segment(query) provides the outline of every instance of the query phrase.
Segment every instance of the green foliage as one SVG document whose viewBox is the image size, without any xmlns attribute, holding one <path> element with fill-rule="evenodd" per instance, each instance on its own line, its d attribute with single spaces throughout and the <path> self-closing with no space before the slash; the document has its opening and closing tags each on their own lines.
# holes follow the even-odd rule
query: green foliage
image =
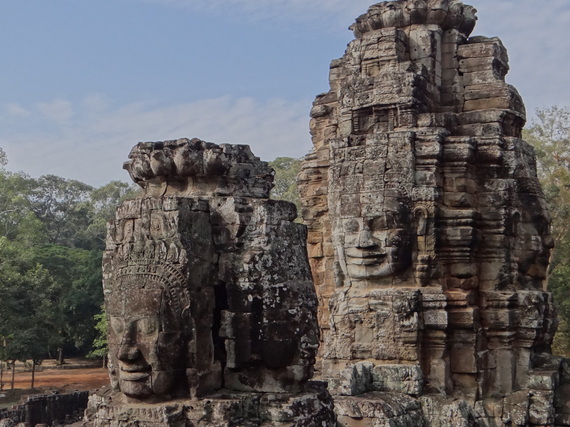
<svg viewBox="0 0 570 427">
<path fill-rule="evenodd" d="M 301 161 L 302 160 L 288 157 L 279 157 L 268 163 L 275 171 L 274 187 L 271 192 L 271 198 L 279 200 L 285 200 L 293 203 L 297 206 L 297 210 L 300 211 L 300 201 L 297 187 L 296 178 L 300 171 Z"/>
<path fill-rule="evenodd" d="M 554 349 L 560 354 L 570 356 L 570 109 L 555 106 L 548 108 L 536 110 L 536 118 L 524 135 L 525 139 L 535 147 L 538 161 L 537 167 L 542 186 L 549 205 L 552 218 L 552 234 L 555 241 L 555 247 L 552 257 L 549 270 L 549 289 L 552 293 L 559 313 L 560 323 L 559 331 L 555 339 Z"/>
<path fill-rule="evenodd" d="M 97 335 L 93 342 L 92 347 L 93 347 L 92 351 L 88 353 L 87 357 L 98 358 L 106 358 L 108 351 L 107 332 L 108 328 L 107 321 L 107 317 L 105 312 L 102 307 L 101 313 L 97 314 L 93 317 L 96 322 L 95 327 L 97 331 Z"/>
<path fill-rule="evenodd" d="M 23 241 L 28 244 L 41 244 L 46 240 L 44 223 L 32 212 L 31 196 L 35 185 L 35 180 L 22 173 L 13 173 L 0 170 L 0 235 L 15 240 Z"/>
<path fill-rule="evenodd" d="M 33 258 L 35 262 L 43 266 L 50 274 L 53 280 L 50 292 L 50 298 L 58 310 L 52 316 L 52 326 L 57 332 L 58 340 L 51 343 L 54 347 L 59 348 L 67 344 L 79 349 L 85 349 L 85 345 L 90 345 L 95 335 L 93 316 L 97 313 L 102 302 L 101 275 L 101 252 L 95 250 L 91 251 L 58 245 L 49 244 L 33 249 Z"/>
<path fill-rule="evenodd" d="M 14 173 L 5 170 L 6 156 L 0 147 L 0 292 L 2 303 L 0 307 L 0 360 L 32 360 L 38 364 L 44 357 L 52 357 L 64 350 L 87 355 L 95 339 L 96 347 L 94 351 L 104 352 L 104 343 L 98 343 L 97 339 L 106 341 L 101 324 L 105 319 L 99 318 L 102 304 L 101 261 L 105 238 L 107 221 L 112 218 L 116 205 L 136 192 L 134 186 L 114 180 L 101 188 L 94 188 L 81 182 L 50 175 L 34 179 L 22 172 Z"/>
<path fill-rule="evenodd" d="M 0 343 L 2 347 L 2 355 L 4 360 L 22 360 L 31 359 L 37 362 L 44 358 L 50 342 L 57 335 L 51 327 L 55 310 L 50 293 L 53 284 L 53 280 L 48 272 L 43 266 L 34 263 L 29 249 L 9 240 L 5 237 L 0 237 L 0 293 L 3 302 L 0 306 Z"/>
<path fill-rule="evenodd" d="M 89 225 L 92 213 L 90 207 L 90 194 L 94 189 L 90 186 L 75 180 L 69 180 L 53 175 L 46 175 L 37 179 L 31 193 L 31 208 L 37 218 L 41 220 L 45 227 L 46 235 L 49 243 L 75 247 L 87 247 L 85 231 Z"/>
<path fill-rule="evenodd" d="M 3 167 L 7 165 L 8 161 L 7 156 L 5 152 L 1 147 L 0 149 L 0 167 Z"/>
</svg>

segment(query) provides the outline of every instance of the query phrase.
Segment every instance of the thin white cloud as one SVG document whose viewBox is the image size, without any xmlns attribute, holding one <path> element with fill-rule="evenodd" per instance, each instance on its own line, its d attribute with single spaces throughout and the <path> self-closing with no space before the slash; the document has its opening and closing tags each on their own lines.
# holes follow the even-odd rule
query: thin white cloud
<svg viewBox="0 0 570 427">
<path fill-rule="evenodd" d="M 69 121 L 72 117 L 74 113 L 71 102 L 61 99 L 56 99 L 46 103 L 38 103 L 37 108 L 41 113 L 45 117 L 55 122 L 59 123 L 63 123 Z"/>
<path fill-rule="evenodd" d="M 29 116 L 32 113 L 26 109 L 17 104 L 7 104 L 4 108 L 4 110 L 8 116 L 20 117 L 20 118 Z"/>
<path fill-rule="evenodd" d="M 567 87 L 566 70 L 570 68 L 570 50 L 566 48 L 567 42 L 570 38 L 570 0 L 464 0 L 464 3 L 474 5 L 478 10 L 479 21 L 474 33 L 489 36 L 500 36 L 509 51 L 511 70 L 507 80 L 518 88 L 526 102 L 530 115 L 537 107 L 556 104 L 561 105 L 570 103 L 570 91 Z M 351 36 L 346 30 L 356 17 L 365 12 L 376 0 L 179 0 L 138 0 L 191 10 L 207 11 L 219 16 L 235 16 L 235 19 L 247 22 L 265 20 L 282 23 L 299 22 L 307 23 L 323 34 L 346 34 L 347 39 Z"/>
<path fill-rule="evenodd" d="M 224 97 L 167 105 L 148 102 L 133 102 L 117 106 L 109 95 L 92 94 L 77 102 L 61 99 L 27 105 L 20 103 L 0 105 L 0 146 L 8 152 L 10 170 L 25 170 L 34 175 L 51 173 L 100 185 L 112 179 L 129 179 L 120 167 L 132 146 L 139 141 L 172 139 L 182 137 L 197 137 L 217 143 L 238 143 L 251 145 L 254 153 L 264 159 L 272 159 L 278 156 L 301 156 L 310 150 L 307 113 L 312 98 L 320 89 L 316 88 L 306 99 L 290 102 L 277 99 L 263 101 L 246 97 L 240 98 Z M 511 70 L 507 80 L 517 86 L 531 112 L 537 107 L 556 104 L 568 104 L 570 97 L 565 70 L 570 69 L 570 52 L 566 47 L 566 40 L 570 39 L 570 2 L 566 0 L 550 0 L 546 3 L 535 0 L 465 0 L 479 9 L 479 21 L 474 33 L 501 37 L 509 51 Z M 235 15 L 235 20 L 262 19 L 284 22 L 305 22 L 312 27 L 315 20 L 322 29 L 324 21 L 330 23 L 326 31 L 350 35 L 345 28 L 374 1 L 359 0 L 139 0 L 198 10 L 210 10 L 216 13 L 243 12 Z M 288 89 L 276 88 L 275 98 Z"/>
<path fill-rule="evenodd" d="M 139 102 L 112 108 L 102 102 L 95 102 L 98 110 L 93 108 L 93 97 L 76 104 L 70 102 L 44 103 L 55 117 L 68 118 L 73 113 L 73 122 L 59 120 L 57 128 L 41 122 L 42 116 L 33 118 L 38 124 L 31 133 L 27 128 L 30 118 L 14 125 L 9 132 L 0 129 L 0 146 L 7 152 L 9 161 L 8 168 L 12 170 L 22 170 L 32 175 L 53 174 L 81 180 L 94 185 L 101 185 L 113 179 L 129 180 L 127 174 L 121 170 L 121 164 L 125 161 L 132 146 L 141 141 L 155 141 L 188 137 L 196 137 L 217 143 L 249 144 L 256 155 L 265 160 L 271 160 L 278 156 L 300 157 L 310 151 L 310 138 L 308 132 L 308 101 L 291 102 L 275 99 L 262 102 L 251 98 L 238 98 L 224 97 L 168 106 Z M 46 114 L 42 109 L 38 116 Z"/>
<path fill-rule="evenodd" d="M 109 108 L 110 101 L 108 97 L 102 94 L 90 94 L 83 100 L 82 105 L 88 111 L 93 113 L 102 112 L 108 108 Z"/>
</svg>

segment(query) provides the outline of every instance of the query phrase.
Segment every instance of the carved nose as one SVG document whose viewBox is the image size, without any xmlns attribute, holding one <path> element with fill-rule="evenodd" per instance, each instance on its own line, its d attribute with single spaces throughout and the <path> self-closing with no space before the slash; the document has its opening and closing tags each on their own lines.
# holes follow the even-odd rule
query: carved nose
<svg viewBox="0 0 570 427">
<path fill-rule="evenodd" d="M 376 244 L 372 238 L 369 228 L 365 228 L 359 232 L 358 245 L 357 247 L 362 248 L 370 248 L 376 246 Z"/>
<path fill-rule="evenodd" d="M 140 352 L 138 348 L 135 346 L 129 343 L 124 343 L 120 345 L 117 357 L 118 357 L 119 360 L 126 361 L 130 361 L 135 360 L 140 356 Z"/>
</svg>

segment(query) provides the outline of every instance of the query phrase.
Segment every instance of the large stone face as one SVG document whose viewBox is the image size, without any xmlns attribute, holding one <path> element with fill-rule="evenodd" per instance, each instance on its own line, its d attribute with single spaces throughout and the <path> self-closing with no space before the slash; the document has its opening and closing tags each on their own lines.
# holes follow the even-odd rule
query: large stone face
<svg viewBox="0 0 570 427">
<path fill-rule="evenodd" d="M 535 390 L 535 377 L 545 369 L 537 360 L 549 351 L 556 323 L 551 296 L 546 290 L 546 271 L 553 242 L 550 232 L 550 216 L 537 178 L 534 150 L 520 137 L 526 114 L 520 95 L 503 80 L 509 68 L 506 50 L 498 38 L 469 37 L 475 23 L 475 9 L 456 0 L 400 0 L 375 4 L 351 26 L 357 38 L 349 44 L 344 56 L 331 64 L 329 93 L 318 95 L 312 107 L 310 126 L 314 149 L 305 159 L 299 179 L 304 221 L 309 226 L 308 249 L 319 301 L 319 320 L 322 330 L 322 373 L 337 394 L 400 391 L 413 395 L 435 392 L 473 402 L 486 399 L 502 399 L 520 390 Z M 386 366 L 403 367 L 397 375 Z M 558 373 L 560 366 L 555 363 L 550 368 Z"/>
<path fill-rule="evenodd" d="M 95 425 L 126 425 L 130 422 L 147 422 L 151 425 L 178 425 L 177 421 L 161 414 L 170 411 L 169 402 L 176 400 L 182 409 L 188 406 L 184 399 L 192 399 L 193 414 L 187 422 L 198 422 L 193 417 L 205 417 L 213 406 L 219 412 L 208 425 L 227 425 L 225 421 L 279 421 L 286 415 L 300 426 L 334 422 L 330 399 L 324 389 L 305 387 L 312 375 L 319 339 L 316 296 L 307 257 L 305 227 L 295 222 L 296 208 L 289 202 L 268 200 L 274 172 L 251 153 L 248 146 L 218 145 L 197 140 L 180 140 L 141 144 L 134 147 L 125 166 L 131 176 L 143 189 L 138 198 L 122 203 L 109 227 L 103 263 L 105 304 L 109 322 L 110 377 L 114 392 L 112 399 L 92 398 L 90 410 Z M 230 399 L 233 406 L 256 407 L 251 420 L 240 410 L 226 419 L 221 416 Z"/>
</svg>

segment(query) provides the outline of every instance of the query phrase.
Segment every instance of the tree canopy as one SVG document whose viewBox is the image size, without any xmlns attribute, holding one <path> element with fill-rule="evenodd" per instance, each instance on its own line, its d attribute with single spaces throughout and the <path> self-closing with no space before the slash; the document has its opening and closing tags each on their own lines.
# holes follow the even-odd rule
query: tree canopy
<svg viewBox="0 0 570 427">
<path fill-rule="evenodd" d="M 301 164 L 301 160 L 299 159 L 287 157 L 279 157 L 268 163 L 275 171 L 274 186 L 271 192 L 271 198 L 279 200 L 285 200 L 295 204 L 299 212 L 300 209 L 300 200 L 296 182 L 296 178 L 300 171 Z"/>
<path fill-rule="evenodd" d="M 552 218 L 552 234 L 555 241 L 555 246 L 550 265 L 548 275 L 549 290 L 553 293 L 554 301 L 557 307 L 560 321 L 559 331 L 555 339 L 555 351 L 562 355 L 570 356 L 570 109 L 562 107 L 555 106 L 536 110 L 536 118 L 525 132 L 524 138 L 535 147 L 537 158 L 537 170 L 546 198 L 549 203 L 550 211 Z"/>
<path fill-rule="evenodd" d="M 134 186 L 115 180 L 98 189 L 75 180 L 70 180 L 53 175 L 47 175 L 35 179 L 21 172 L 15 173 L 5 170 L 6 155 L 0 148 L 0 293 L 2 301 L 0 308 L 0 361 L 31 360 L 36 364 L 46 357 L 59 357 L 62 362 L 64 351 L 84 356 L 91 350 L 93 341 L 98 335 L 95 316 L 101 313 L 102 297 L 101 257 L 105 239 L 106 225 L 120 201 L 135 192 Z"/>
</svg>

